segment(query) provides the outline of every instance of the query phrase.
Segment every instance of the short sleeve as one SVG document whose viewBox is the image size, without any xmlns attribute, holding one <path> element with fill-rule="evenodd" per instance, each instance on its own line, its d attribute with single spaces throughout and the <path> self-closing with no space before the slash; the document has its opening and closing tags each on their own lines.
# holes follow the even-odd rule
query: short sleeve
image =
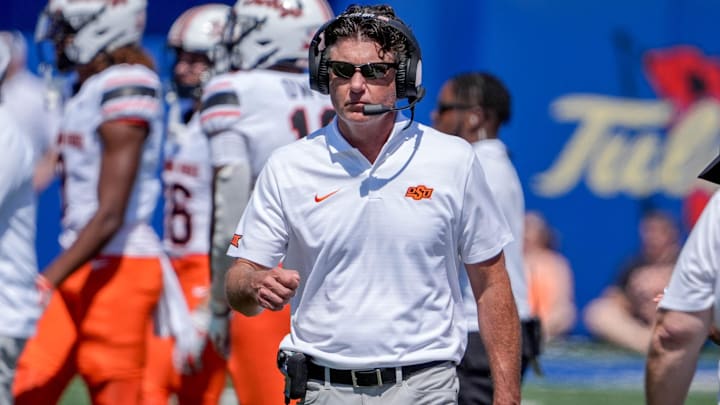
<svg viewBox="0 0 720 405">
<path fill-rule="evenodd" d="M 479 162 L 473 153 L 470 159 L 468 172 L 464 192 L 461 218 L 460 253 L 463 263 L 478 263 L 489 259 L 499 254 L 503 247 L 513 240 L 509 227 L 486 181 L 484 172 Z"/>
<path fill-rule="evenodd" d="M 699 311 L 711 307 L 716 300 L 718 276 L 720 269 L 720 194 L 716 193 L 707 205 L 683 247 L 672 274 L 670 282 L 659 305 L 662 308 L 681 311 Z"/>
<path fill-rule="evenodd" d="M 124 74 L 116 73 L 103 82 L 101 93 L 101 112 L 103 122 L 126 119 L 141 121 L 149 123 L 156 119 L 157 115 L 161 108 L 159 80 L 154 74 L 140 70 L 135 70 Z"/>
<path fill-rule="evenodd" d="M 202 103 L 200 117 L 203 132 L 209 137 L 231 130 L 236 124 L 241 116 L 241 111 L 240 96 L 234 89 L 230 80 L 211 81 L 203 91 Z"/>
<path fill-rule="evenodd" d="M 203 133 L 209 138 L 212 164 L 217 167 L 242 162 L 249 162 L 249 148 L 240 128 L 241 112 L 240 96 L 234 89 L 230 80 L 222 78 L 216 81 L 211 81 L 203 91 L 202 105 L 200 115 L 200 119 Z"/>
</svg>

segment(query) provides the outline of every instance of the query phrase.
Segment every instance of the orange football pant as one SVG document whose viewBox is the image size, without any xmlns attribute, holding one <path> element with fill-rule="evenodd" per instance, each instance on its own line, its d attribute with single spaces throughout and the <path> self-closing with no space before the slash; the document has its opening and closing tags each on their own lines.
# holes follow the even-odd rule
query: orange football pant
<svg viewBox="0 0 720 405">
<path fill-rule="evenodd" d="M 162 291 L 162 277 L 159 259 L 116 256 L 99 256 L 77 270 L 55 291 L 45 312 L 39 321 L 36 335 L 29 340 L 19 360 L 13 389 L 16 405 L 56 403 L 70 380 L 78 372 L 85 381 L 93 404 L 106 405 L 137 404 L 140 398 L 148 329 L 154 308 Z"/>
<path fill-rule="evenodd" d="M 195 373 L 187 375 L 180 374 L 176 371 L 172 361 L 174 343 L 172 338 L 158 337 L 151 330 L 148 342 L 148 351 L 147 362 L 143 384 L 143 405 L 167 405 L 171 394 L 175 393 L 179 405 L 217 405 L 226 383 L 226 361 L 214 349 L 211 343 L 207 342 L 201 358 L 201 369 Z M 189 255 L 182 258 L 172 259 L 172 263 L 190 310 L 194 310 L 207 300 L 210 283 L 209 257 L 205 255 Z"/>
<path fill-rule="evenodd" d="M 273 405 L 284 404 L 284 390 L 285 384 L 284 377 L 277 367 L 277 354 L 281 340 L 290 332 L 290 309 L 287 305 L 283 310 L 277 312 L 266 310 L 254 317 L 247 317 L 234 311 L 231 323 L 231 348 L 228 366 L 230 374 L 239 402 L 243 405 Z"/>
</svg>

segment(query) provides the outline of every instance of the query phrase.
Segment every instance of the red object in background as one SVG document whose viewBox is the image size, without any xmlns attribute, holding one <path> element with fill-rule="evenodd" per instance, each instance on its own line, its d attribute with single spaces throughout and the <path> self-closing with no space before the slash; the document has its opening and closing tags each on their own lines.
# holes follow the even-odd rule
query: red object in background
<svg viewBox="0 0 720 405">
<path fill-rule="evenodd" d="M 683 111 L 693 103 L 705 97 L 711 97 L 720 100 L 720 59 L 704 55 L 702 51 L 693 46 L 683 45 L 665 49 L 648 51 L 644 56 L 643 64 L 646 76 L 659 98 L 667 99 L 673 102 L 679 112 Z"/>
<path fill-rule="evenodd" d="M 693 104 L 705 98 L 710 97 L 720 101 L 720 58 L 705 55 L 700 49 L 689 45 L 681 45 L 665 49 L 651 50 L 645 53 L 643 60 L 644 70 L 648 80 L 659 98 L 669 100 L 675 105 L 676 117 L 680 116 Z M 712 195 L 713 191 L 700 187 L 694 187 L 686 196 L 683 202 L 682 215 L 687 230 L 692 229 Z"/>
<path fill-rule="evenodd" d="M 683 216 L 687 229 L 690 230 L 699 218 L 704 208 L 712 196 L 713 192 L 703 188 L 696 187 L 686 196 L 683 205 Z"/>
</svg>

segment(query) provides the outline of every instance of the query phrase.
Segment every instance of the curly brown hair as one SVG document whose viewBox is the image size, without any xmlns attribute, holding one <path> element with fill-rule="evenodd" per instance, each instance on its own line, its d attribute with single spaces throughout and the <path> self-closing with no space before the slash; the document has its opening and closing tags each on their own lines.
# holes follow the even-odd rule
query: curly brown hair
<svg viewBox="0 0 720 405">
<path fill-rule="evenodd" d="M 97 55 L 93 59 L 83 70 L 84 76 L 89 76 L 100 72 L 111 66 L 121 64 L 136 64 L 145 66 L 154 71 L 156 70 L 154 61 L 146 51 L 138 45 L 133 44 L 118 48 L 109 52 L 102 52 Z"/>
<path fill-rule="evenodd" d="M 351 5 L 324 30 L 326 47 L 329 48 L 339 40 L 343 38 L 353 37 L 366 40 L 370 40 L 379 44 L 381 58 L 387 52 L 391 53 L 397 62 L 401 54 L 409 59 L 412 46 L 404 34 L 393 27 L 383 22 L 383 19 L 396 21 L 405 24 L 396 15 L 394 9 L 388 5 L 375 5 L 369 6 Z"/>
<path fill-rule="evenodd" d="M 136 45 L 131 45 L 129 46 L 121 47 L 109 53 L 109 55 L 114 64 L 120 64 L 122 63 L 143 65 L 152 70 L 156 70 L 154 61 L 150 55 L 142 48 Z"/>
</svg>

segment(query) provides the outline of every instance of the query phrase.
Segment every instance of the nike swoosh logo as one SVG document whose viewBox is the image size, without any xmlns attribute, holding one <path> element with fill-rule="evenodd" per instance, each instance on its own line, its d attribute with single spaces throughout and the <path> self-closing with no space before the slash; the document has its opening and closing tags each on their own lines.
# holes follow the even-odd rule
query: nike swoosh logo
<svg viewBox="0 0 720 405">
<path fill-rule="evenodd" d="M 339 189 L 322 196 L 318 196 L 316 192 L 316 194 L 314 198 L 315 202 L 318 203 L 319 203 L 330 197 L 339 191 Z"/>
</svg>

